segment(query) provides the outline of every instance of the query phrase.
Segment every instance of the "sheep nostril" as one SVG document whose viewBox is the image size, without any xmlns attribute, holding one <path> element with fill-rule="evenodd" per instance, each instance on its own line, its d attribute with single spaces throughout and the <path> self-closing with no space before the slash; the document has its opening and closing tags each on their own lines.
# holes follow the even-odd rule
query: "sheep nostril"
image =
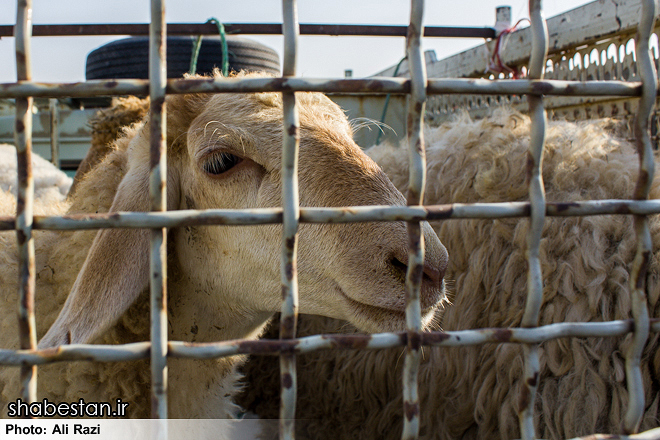
<svg viewBox="0 0 660 440">
<path fill-rule="evenodd" d="M 434 285 L 440 285 L 441 282 L 445 274 L 439 270 L 431 265 L 425 264 L 424 269 L 424 279 L 430 282 Z"/>
<path fill-rule="evenodd" d="M 444 276 L 444 268 L 440 270 L 426 263 L 423 268 L 423 282 L 430 283 L 431 285 L 435 285 L 439 286 Z M 408 265 L 397 258 L 393 257 L 390 261 L 390 264 L 405 278 L 408 269 Z"/>
<path fill-rule="evenodd" d="M 407 264 L 401 261 L 398 258 L 394 257 L 390 259 L 390 264 L 405 278 L 407 272 L 408 266 Z"/>
</svg>

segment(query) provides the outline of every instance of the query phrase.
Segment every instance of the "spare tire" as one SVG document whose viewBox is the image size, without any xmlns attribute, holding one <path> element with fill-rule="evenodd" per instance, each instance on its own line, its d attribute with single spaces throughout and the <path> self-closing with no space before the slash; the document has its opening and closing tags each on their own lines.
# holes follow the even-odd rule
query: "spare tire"
<svg viewBox="0 0 660 440">
<path fill-rule="evenodd" d="M 86 63 L 86 79 L 148 79 L 149 39 L 145 37 L 133 37 L 112 42 L 100 47 L 89 53 Z M 280 74 L 279 56 L 273 49 L 252 40 L 234 37 L 227 37 L 229 71 L 236 71 L 246 70 L 251 71 L 265 71 L 276 75 Z M 189 71 L 190 63 L 195 37 L 167 37 L 167 78 L 178 78 Z M 197 73 L 211 73 L 215 67 L 221 68 L 222 62 L 222 45 L 219 38 L 203 38 L 197 64 Z"/>
</svg>

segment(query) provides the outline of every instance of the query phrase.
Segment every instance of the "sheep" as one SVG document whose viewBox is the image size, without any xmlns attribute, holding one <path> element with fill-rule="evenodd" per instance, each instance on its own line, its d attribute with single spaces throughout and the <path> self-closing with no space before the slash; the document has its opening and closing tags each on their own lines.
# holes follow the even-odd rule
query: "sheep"
<svg viewBox="0 0 660 440">
<path fill-rule="evenodd" d="M 72 179 L 48 161 L 36 154 L 33 154 L 32 159 L 35 198 L 42 200 L 42 203 L 47 204 L 63 201 L 66 197 L 72 184 Z M 0 144 L 0 189 L 7 191 L 11 191 L 15 198 L 17 189 L 17 164 L 16 149 L 14 146 L 6 144 Z"/>
<path fill-rule="evenodd" d="M 167 97 L 168 203 L 169 209 L 245 208 L 278 207 L 281 203 L 282 97 L 277 93 L 193 94 Z M 36 318 L 40 349 L 83 343 L 121 344 L 149 339 L 148 288 L 148 230 L 130 229 L 66 232 L 36 231 Z M 168 339 L 199 342 L 257 338 L 272 314 L 281 308 L 280 272 L 281 224 L 253 226 L 191 226 L 168 231 Z M 299 311 L 345 319 L 366 331 L 394 330 L 404 328 L 404 272 L 407 261 L 407 236 L 405 223 L 374 223 L 300 226 L 298 250 Z M 352 140 L 351 128 L 341 109 L 320 93 L 298 93 L 300 122 L 299 198 L 302 206 L 333 206 L 383 204 L 405 205 L 405 198 Z M 89 170 L 67 202 L 66 210 L 50 206 L 43 209 L 50 214 L 75 214 L 148 210 L 149 116 L 125 131 L 99 165 Z M 39 367 L 38 398 L 58 402 L 115 402 L 115 398 L 129 404 L 125 414 L 137 418 L 150 417 L 148 360 L 108 363 L 83 362 L 50 364 Z M 232 418 L 238 409 L 230 399 L 236 393 L 237 367 L 243 356 L 210 360 L 168 359 L 169 418 Z M 16 349 L 17 257 L 15 232 L 0 233 L 0 289 L 3 301 L 0 329 L 2 348 Z M 422 294 L 424 321 L 428 324 L 444 295 L 443 274 L 447 264 L 447 251 L 427 223 L 422 228 L 427 247 Z M 5 417 L 8 404 L 18 398 L 18 368 L 0 368 L 0 406 Z M 15 205 L 4 192 L 0 213 L 11 216 Z"/>
<path fill-rule="evenodd" d="M 544 298 L 539 323 L 630 319 L 629 268 L 636 251 L 632 219 L 620 216 L 597 216 L 578 218 L 547 218 L 540 249 L 544 281 Z M 451 439 L 520 438 L 517 411 L 523 367 L 522 347 L 516 344 L 491 344 L 475 347 L 424 349 L 419 379 L 421 439 Z M 400 439 L 403 420 L 401 389 L 402 348 L 383 351 L 326 351 L 298 356 L 297 438 L 332 439 L 364 438 Z M 448 220 L 431 224 L 452 253 L 446 275 L 451 305 L 438 311 L 441 322 L 435 329 L 452 330 L 520 326 L 526 297 L 526 258 L 528 219 L 502 219 L 494 220 Z M 427 182 L 425 204 L 520 201 L 528 199 L 525 173 L 530 126 L 529 117 L 501 108 L 483 120 L 473 121 L 466 115 L 457 116 L 453 122 L 426 131 Z M 540 345 L 540 374 L 535 411 L 538 438 L 568 438 L 598 432 L 621 433 L 627 399 L 624 364 L 630 338 L 559 339 Z M 548 201 L 571 201 L 591 199 L 630 199 L 638 173 L 638 158 L 632 145 L 611 135 L 612 120 L 578 123 L 550 121 L 544 153 L 543 176 Z M 271 357 L 253 356 L 244 366 L 246 388 L 236 402 L 265 419 L 277 417 L 279 398 L 278 366 Z M 658 333 L 651 333 L 642 361 L 646 405 L 641 430 L 660 426 L 660 355 Z M 367 151 L 401 191 L 408 186 L 407 150 L 390 145 L 378 145 Z M 650 316 L 660 318 L 660 220 L 655 216 L 649 218 L 655 251 L 646 277 Z M 352 325 L 328 318 L 300 316 L 299 335 L 358 331 Z M 654 180 L 650 198 L 660 197 L 659 179 Z M 271 328 L 263 337 L 278 338 Z"/>
</svg>

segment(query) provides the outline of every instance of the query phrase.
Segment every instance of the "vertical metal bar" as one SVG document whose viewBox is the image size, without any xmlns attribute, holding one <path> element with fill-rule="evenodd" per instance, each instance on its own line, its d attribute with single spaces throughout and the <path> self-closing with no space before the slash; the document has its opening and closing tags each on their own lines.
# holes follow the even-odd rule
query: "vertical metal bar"
<svg viewBox="0 0 660 440">
<path fill-rule="evenodd" d="M 32 234 L 33 216 L 34 186 L 32 175 L 32 98 L 16 98 L 15 139 L 17 150 L 18 183 L 16 224 L 19 255 L 19 290 L 18 319 L 20 346 L 21 349 L 36 349 L 36 329 L 34 311 L 35 279 L 35 252 Z M 17 19 L 15 33 L 17 81 L 30 81 L 32 76 L 31 67 L 30 42 L 32 31 L 32 0 L 17 0 Z M 22 399 L 31 402 L 36 400 L 37 370 L 35 365 L 22 365 L 20 374 Z"/>
<path fill-rule="evenodd" d="M 649 335 L 649 319 L 646 294 L 646 275 L 652 252 L 652 242 L 647 217 L 643 216 L 634 216 L 634 224 L 637 235 L 637 251 L 631 271 L 630 284 L 632 298 L 632 313 L 635 323 L 632 345 L 626 355 L 626 372 L 629 395 L 629 406 L 623 422 L 623 430 L 627 435 L 637 432 L 644 412 L 645 398 L 640 364 L 643 350 Z M 637 200 L 648 199 L 654 175 L 654 158 L 649 130 L 650 121 L 658 86 L 657 76 L 649 45 L 655 21 L 656 7 L 654 0 L 645 0 L 642 4 L 640 23 L 635 40 L 638 73 L 642 82 L 642 92 L 634 127 L 636 144 L 640 162 L 640 172 L 633 198 Z"/>
<path fill-rule="evenodd" d="M 59 121 L 58 100 L 55 98 L 51 98 L 49 101 L 50 125 L 51 155 L 51 163 L 58 168 L 60 167 L 59 158 Z"/>
<path fill-rule="evenodd" d="M 165 88 L 167 79 L 166 68 L 166 26 L 164 18 L 165 12 L 164 0 L 152 0 L 151 7 L 149 71 L 150 85 L 150 185 L 151 210 L 156 211 L 166 211 L 166 126 Z M 167 301 L 166 228 L 160 228 L 151 230 L 150 286 L 151 302 L 151 357 L 152 379 L 152 417 L 158 419 L 167 419 L 167 319 L 166 315 Z M 153 438 L 167 439 L 166 423 L 157 423 Z"/>
<path fill-rule="evenodd" d="M 403 377 L 404 421 L 402 439 L 417 439 L 419 435 L 419 420 L 418 377 L 421 353 L 421 315 L 420 294 L 424 265 L 424 242 L 420 222 L 411 222 L 407 224 L 409 239 L 408 269 L 406 276 L 406 324 L 408 340 L 404 362 Z M 421 35 L 423 28 L 424 0 L 412 0 L 410 22 L 407 35 L 407 55 L 411 78 L 411 93 L 408 110 L 407 125 L 410 170 L 409 187 L 407 197 L 408 205 L 422 205 L 425 184 L 425 155 L 423 135 L 423 126 L 426 97 L 426 76 L 425 61 L 421 48 Z"/>
<path fill-rule="evenodd" d="M 295 94 L 283 92 L 283 137 L 282 170 L 283 230 L 283 239 L 281 259 L 282 305 L 281 314 L 280 339 L 295 338 L 298 307 L 297 256 L 297 236 L 299 217 L 298 173 L 299 127 L 299 120 Z M 280 356 L 281 384 L 280 439 L 293 439 L 295 435 L 295 414 L 297 383 L 296 374 L 296 359 L 294 354 L 282 352 Z M 283 77 L 294 76 L 296 71 L 297 45 L 299 30 L 296 0 L 283 0 L 283 20 L 284 54 Z"/>
<path fill-rule="evenodd" d="M 529 266 L 528 271 L 528 291 L 522 323 L 523 327 L 537 327 L 543 293 L 543 285 L 539 251 L 542 232 L 545 216 L 545 195 L 542 174 L 542 158 L 545 139 L 546 117 L 542 97 L 528 95 L 531 124 L 530 142 L 527 172 L 531 209 L 527 256 Z M 525 365 L 519 400 L 519 412 L 521 436 L 523 440 L 535 439 L 534 416 L 534 406 L 539 377 L 539 357 L 537 344 L 524 345 Z M 548 33 L 546 23 L 542 13 L 541 0 L 529 0 L 529 7 L 532 36 L 532 51 L 529 64 L 529 79 L 542 79 L 548 51 Z"/>
</svg>

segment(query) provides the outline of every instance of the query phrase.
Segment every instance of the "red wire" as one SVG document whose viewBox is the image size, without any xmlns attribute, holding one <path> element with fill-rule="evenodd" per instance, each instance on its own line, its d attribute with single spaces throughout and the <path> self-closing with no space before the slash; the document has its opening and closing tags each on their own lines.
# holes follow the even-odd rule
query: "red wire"
<svg viewBox="0 0 660 440">
<path fill-rule="evenodd" d="M 493 53 L 491 56 L 487 70 L 497 73 L 502 73 L 507 72 L 511 74 L 514 79 L 518 79 L 520 76 L 518 69 L 513 69 L 502 62 L 500 54 L 503 38 L 509 34 L 517 31 L 520 24 L 524 21 L 529 21 L 528 19 L 524 18 L 520 20 L 513 26 L 504 30 L 498 35 Z"/>
</svg>

